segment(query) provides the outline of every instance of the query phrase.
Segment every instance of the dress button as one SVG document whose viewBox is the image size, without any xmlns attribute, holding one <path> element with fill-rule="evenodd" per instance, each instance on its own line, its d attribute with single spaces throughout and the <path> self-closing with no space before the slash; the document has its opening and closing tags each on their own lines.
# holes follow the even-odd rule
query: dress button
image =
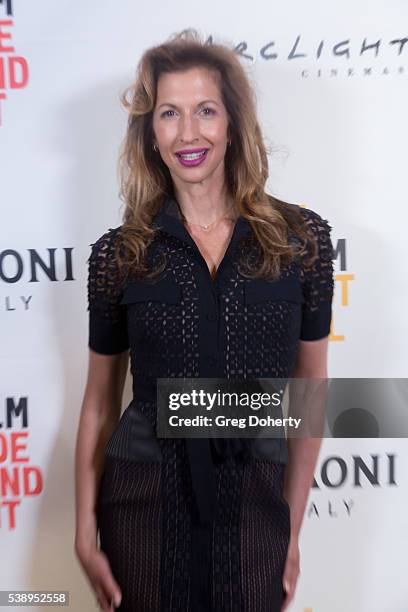
<svg viewBox="0 0 408 612">
<path fill-rule="evenodd" d="M 217 314 L 213 312 L 211 312 L 207 314 L 207 320 L 209 321 L 213 321 L 217 320 Z"/>
</svg>

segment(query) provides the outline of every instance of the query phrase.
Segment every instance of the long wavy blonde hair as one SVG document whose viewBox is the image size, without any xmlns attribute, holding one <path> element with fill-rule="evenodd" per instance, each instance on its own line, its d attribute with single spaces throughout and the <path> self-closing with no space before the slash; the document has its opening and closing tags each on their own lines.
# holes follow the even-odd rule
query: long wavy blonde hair
<svg viewBox="0 0 408 612">
<path fill-rule="evenodd" d="M 237 212 L 249 221 L 256 237 L 261 256 L 255 266 L 248 261 L 240 262 L 240 272 L 249 277 L 278 278 L 282 265 L 291 261 L 295 255 L 295 246 L 288 241 L 288 228 L 293 229 L 299 238 L 300 250 L 311 252 L 308 247 L 313 241 L 296 206 L 289 205 L 265 192 L 265 184 L 268 177 L 268 149 L 265 145 L 257 118 L 255 93 L 235 51 L 226 45 L 203 40 L 196 30 L 188 29 L 174 35 L 162 44 L 148 49 L 142 56 L 137 68 L 136 80 L 121 94 L 121 102 L 128 114 L 128 124 L 119 159 L 120 197 L 125 205 L 120 233 L 121 245 L 116 245 L 116 254 L 120 266 L 126 266 L 138 275 L 151 276 L 162 270 L 165 263 L 159 269 L 151 270 L 145 263 L 146 248 L 155 238 L 157 230 L 151 226 L 152 219 L 159 210 L 167 197 L 174 197 L 173 180 L 158 151 L 153 150 L 153 113 L 156 102 L 158 80 L 161 74 L 188 70 L 193 67 L 201 67 L 212 70 L 217 76 L 221 94 L 228 116 L 230 145 L 227 149 L 224 162 L 226 186 Z M 316 246 L 312 243 L 312 258 L 316 256 Z"/>
</svg>

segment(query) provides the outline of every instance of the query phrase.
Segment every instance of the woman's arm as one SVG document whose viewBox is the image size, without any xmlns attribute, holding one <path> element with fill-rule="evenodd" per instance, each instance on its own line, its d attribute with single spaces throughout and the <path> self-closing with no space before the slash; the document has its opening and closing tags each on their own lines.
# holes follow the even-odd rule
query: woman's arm
<svg viewBox="0 0 408 612">
<path fill-rule="evenodd" d="M 97 527 L 96 514 L 96 502 L 103 468 L 105 447 L 120 417 L 123 389 L 128 366 L 128 351 L 112 355 L 100 354 L 90 349 L 87 381 L 81 411 L 77 435 L 75 454 L 76 529 L 75 538 L 75 548 L 84 554 L 89 550 L 96 547 Z"/>
<path fill-rule="evenodd" d="M 290 507 L 290 539 L 283 577 L 283 586 L 286 593 L 281 612 L 287 609 L 294 596 L 297 581 L 300 571 L 299 540 L 299 534 L 309 493 L 313 482 L 314 472 L 321 445 L 321 438 L 293 437 L 287 437 L 289 459 L 286 467 L 283 494 Z M 292 378 L 314 379 L 327 379 L 327 366 L 328 336 L 321 339 L 308 341 L 299 341 L 297 356 Z"/>
<path fill-rule="evenodd" d="M 291 531 L 295 537 L 299 535 L 307 500 L 313 480 L 314 472 L 321 445 L 321 438 L 288 437 L 287 441 L 288 445 L 289 461 L 286 467 L 284 487 L 284 497 L 290 506 L 291 514 Z M 292 378 L 315 379 L 327 379 L 327 368 L 328 336 L 322 339 L 311 341 L 299 341 L 297 356 Z"/>
</svg>

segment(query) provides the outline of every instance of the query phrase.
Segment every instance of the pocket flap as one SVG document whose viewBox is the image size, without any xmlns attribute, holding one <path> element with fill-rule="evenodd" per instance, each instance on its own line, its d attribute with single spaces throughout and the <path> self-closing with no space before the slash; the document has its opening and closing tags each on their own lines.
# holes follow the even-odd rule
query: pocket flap
<svg viewBox="0 0 408 612">
<path fill-rule="evenodd" d="M 133 281 L 124 289 L 123 296 L 120 302 L 122 304 L 126 304 L 143 301 L 156 301 L 176 304 L 180 302 L 181 298 L 181 288 L 177 285 L 169 278 L 166 277 L 154 283 L 142 280 L 137 280 Z"/>
<path fill-rule="evenodd" d="M 296 276 L 291 276 L 275 281 L 268 281 L 264 279 L 253 279 L 245 281 L 245 303 L 248 304 L 252 303 L 273 300 L 271 301 L 281 300 L 300 303 L 304 301 L 301 284 L 299 280 Z"/>
</svg>

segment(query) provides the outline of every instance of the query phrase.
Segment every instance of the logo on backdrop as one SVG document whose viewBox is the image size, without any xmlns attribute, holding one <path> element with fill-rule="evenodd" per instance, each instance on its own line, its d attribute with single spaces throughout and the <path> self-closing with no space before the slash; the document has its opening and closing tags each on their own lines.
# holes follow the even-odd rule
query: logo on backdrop
<svg viewBox="0 0 408 612">
<path fill-rule="evenodd" d="M 46 279 L 53 282 L 58 281 L 71 281 L 75 280 L 73 276 L 73 266 L 72 255 L 73 247 L 64 247 L 59 249 L 55 248 L 46 248 L 47 255 L 41 254 L 35 249 L 27 249 L 27 254 L 23 254 L 16 250 L 12 249 L 7 249 L 0 252 L 0 283 L 3 282 L 12 285 L 20 281 L 24 281 L 32 283 L 38 283 Z M 14 297 L 6 294 L 4 301 L 6 311 L 14 311 L 18 309 L 29 310 L 32 295 L 20 295 Z"/>
<path fill-rule="evenodd" d="M 407 52 L 408 37 L 406 35 L 389 38 L 385 36 L 379 37 L 375 34 L 363 38 L 349 37 L 340 39 L 312 37 L 308 35 L 297 34 L 281 40 L 274 39 L 266 40 L 255 46 L 245 40 L 239 42 L 235 47 L 235 51 L 242 57 L 251 61 L 259 61 L 272 63 L 281 63 L 286 62 L 296 69 L 298 76 L 305 79 L 310 78 L 351 78 L 361 76 L 365 78 L 395 75 L 399 76 L 405 74 L 405 67 L 401 59 Z M 211 35 L 207 41 L 210 45 L 214 40 Z"/>
<path fill-rule="evenodd" d="M 17 401 L 14 397 L 6 399 L 6 406 L 4 418 L 0 422 L 0 528 L 12 530 L 16 528 L 18 510 L 24 499 L 40 495 L 44 487 L 43 471 L 37 466 L 31 464 L 28 447 L 29 439 L 27 397 L 20 397 Z"/>
<path fill-rule="evenodd" d="M 12 16 L 13 14 L 13 4 L 12 0 L 0 0 L 0 10 L 2 7 L 1 5 L 3 5 L 5 13 L 8 16 Z"/>
<path fill-rule="evenodd" d="M 27 59 L 17 53 L 13 43 L 13 32 L 14 28 L 13 13 L 13 5 L 12 0 L 0 0 L 0 128 L 3 123 L 2 119 L 3 101 L 7 99 L 8 92 L 15 90 L 22 89 L 27 86 L 29 75 L 28 64 Z"/>
<path fill-rule="evenodd" d="M 349 306 L 349 283 L 355 279 L 354 273 L 347 272 L 347 242 L 345 238 L 340 238 L 335 241 L 332 238 L 333 248 L 333 261 L 337 266 L 338 271 L 335 275 L 335 294 L 333 300 L 333 307 L 331 327 L 329 338 L 330 341 L 334 341 L 341 342 L 345 340 L 345 335 L 338 330 L 335 325 L 335 314 L 334 310 L 335 302 L 339 302 L 340 308 L 347 307 Z M 300 204 L 301 207 L 308 207 L 304 204 Z"/>
<path fill-rule="evenodd" d="M 357 499 L 360 491 L 364 493 L 367 489 L 374 488 L 382 490 L 398 486 L 396 478 L 396 469 L 397 455 L 393 453 L 375 453 L 362 456 L 356 454 L 349 457 L 342 455 L 331 455 L 324 458 L 317 466 L 310 499 L 305 511 L 305 516 L 312 518 L 328 517 L 332 519 L 351 518 L 356 511 Z M 352 491 L 353 495 L 342 495 L 342 490 Z"/>
<path fill-rule="evenodd" d="M 338 242 L 333 242 L 334 255 L 333 259 L 337 266 L 338 271 L 335 275 L 336 290 L 334 300 L 336 301 L 340 308 L 349 308 L 349 285 L 355 278 L 354 273 L 347 272 L 347 242 L 345 238 L 341 238 L 336 241 Z M 330 340 L 340 342 L 345 340 L 345 335 L 336 328 L 334 313 L 332 319 L 330 336 Z"/>
</svg>

